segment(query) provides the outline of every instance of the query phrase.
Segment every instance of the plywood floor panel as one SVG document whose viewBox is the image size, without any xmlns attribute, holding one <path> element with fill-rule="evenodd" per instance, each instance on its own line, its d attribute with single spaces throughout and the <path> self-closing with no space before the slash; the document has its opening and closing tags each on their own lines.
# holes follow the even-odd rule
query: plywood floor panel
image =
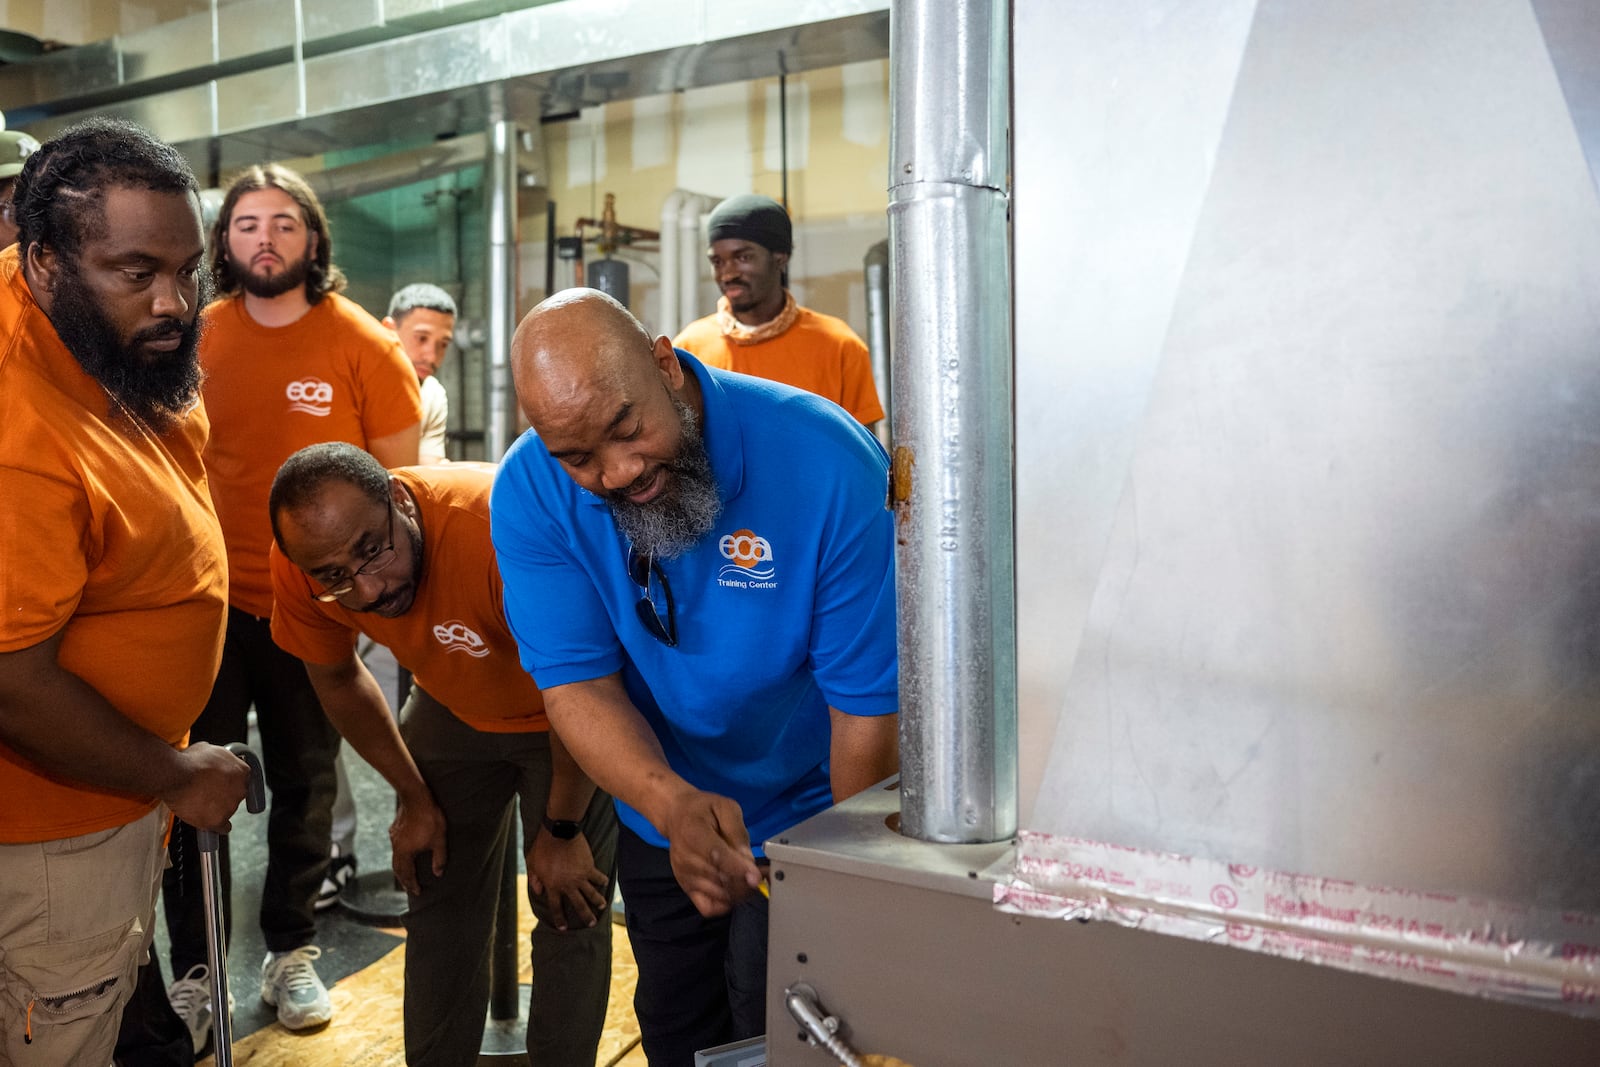
<svg viewBox="0 0 1600 1067">
<path fill-rule="evenodd" d="M 328 1026 L 313 1033 L 294 1033 L 275 1023 L 233 1042 L 236 1067 L 404 1067 L 402 1009 L 404 944 L 329 989 L 335 1016 Z M 612 980 L 606 1023 L 597 1055 L 596 1067 L 636 1067 L 646 1062 L 638 1048 L 639 1032 L 632 1005 L 637 969 L 625 929 L 614 930 Z M 532 976 L 526 948 L 534 920 L 526 900 L 525 878 L 519 877 L 519 981 L 528 982 Z M 213 1067 L 215 1058 L 207 1056 L 196 1067 Z"/>
</svg>

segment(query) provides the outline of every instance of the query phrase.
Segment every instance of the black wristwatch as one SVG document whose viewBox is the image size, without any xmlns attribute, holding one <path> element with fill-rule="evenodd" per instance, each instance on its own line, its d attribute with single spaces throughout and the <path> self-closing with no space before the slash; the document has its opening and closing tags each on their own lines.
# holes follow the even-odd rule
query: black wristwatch
<svg viewBox="0 0 1600 1067">
<path fill-rule="evenodd" d="M 567 820 L 553 820 L 547 814 L 543 820 L 543 826 L 554 838 L 562 840 L 571 840 L 577 837 L 581 832 L 581 826 L 577 821 Z"/>
</svg>

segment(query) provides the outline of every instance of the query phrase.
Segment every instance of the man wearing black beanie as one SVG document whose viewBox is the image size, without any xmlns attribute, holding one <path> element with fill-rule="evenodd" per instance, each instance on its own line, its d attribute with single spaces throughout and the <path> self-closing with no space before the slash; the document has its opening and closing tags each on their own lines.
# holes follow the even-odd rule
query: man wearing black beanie
<svg viewBox="0 0 1600 1067">
<path fill-rule="evenodd" d="M 768 197 L 750 194 L 724 199 L 708 219 L 708 257 L 721 294 L 716 313 L 687 325 L 674 340 L 675 346 L 692 353 L 706 364 L 793 385 L 836 402 L 868 427 L 884 415 L 872 376 L 869 353 L 864 343 L 843 320 L 799 306 L 785 286 L 785 272 L 792 249 L 792 223 L 783 206 Z"/>
</svg>

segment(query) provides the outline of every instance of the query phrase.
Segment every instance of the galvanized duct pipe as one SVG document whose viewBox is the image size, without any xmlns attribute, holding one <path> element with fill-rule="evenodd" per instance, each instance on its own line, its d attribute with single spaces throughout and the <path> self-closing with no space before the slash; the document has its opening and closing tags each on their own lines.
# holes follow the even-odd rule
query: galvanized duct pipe
<svg viewBox="0 0 1600 1067">
<path fill-rule="evenodd" d="M 503 94 L 498 86 L 491 86 L 489 135 L 485 178 L 488 261 L 486 279 L 486 426 L 485 447 L 487 460 L 498 461 L 517 434 L 517 411 L 510 366 L 510 341 L 516 325 L 517 209 L 517 148 L 518 134 L 515 122 L 505 116 Z"/>
<path fill-rule="evenodd" d="M 891 7 L 890 82 L 894 87 L 889 218 L 895 347 L 892 499 L 896 509 L 901 713 L 901 831 L 919 839 L 956 844 L 1009 838 L 1016 829 L 1016 694 L 1012 463 L 1012 358 L 1008 234 L 1009 4 L 1004 0 L 895 0 Z"/>
</svg>

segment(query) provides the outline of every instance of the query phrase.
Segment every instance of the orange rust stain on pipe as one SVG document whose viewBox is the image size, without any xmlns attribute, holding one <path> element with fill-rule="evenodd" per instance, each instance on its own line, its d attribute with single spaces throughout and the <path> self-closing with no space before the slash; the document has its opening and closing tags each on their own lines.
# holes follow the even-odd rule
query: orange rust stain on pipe
<svg viewBox="0 0 1600 1067">
<path fill-rule="evenodd" d="M 912 490 L 912 473 L 916 460 L 914 451 L 905 446 L 896 446 L 892 456 L 890 487 L 890 507 L 899 507 L 909 501 Z"/>
<path fill-rule="evenodd" d="M 906 446 L 896 446 L 892 454 L 887 505 L 897 513 L 897 523 L 903 527 L 909 517 L 909 501 L 911 496 L 913 483 L 913 470 L 916 459 L 914 451 Z M 901 543 L 905 543 L 902 537 Z"/>
</svg>

